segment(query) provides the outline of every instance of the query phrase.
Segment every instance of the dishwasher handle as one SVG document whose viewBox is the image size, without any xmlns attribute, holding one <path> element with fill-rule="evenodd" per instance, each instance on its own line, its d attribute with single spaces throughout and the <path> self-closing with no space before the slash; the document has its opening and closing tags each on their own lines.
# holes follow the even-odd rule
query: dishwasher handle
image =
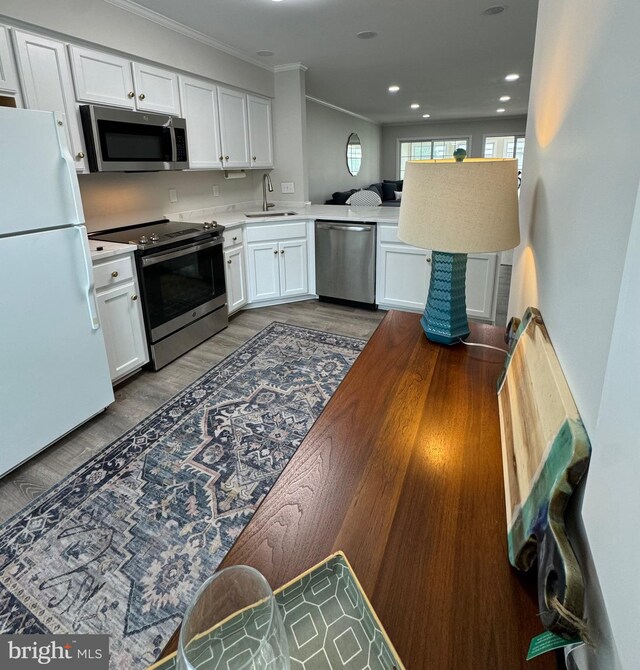
<svg viewBox="0 0 640 670">
<path fill-rule="evenodd" d="M 349 232 L 373 232 L 373 225 L 369 226 L 341 225 L 335 224 L 317 223 L 316 225 L 317 229 L 324 230 L 333 230 Z"/>
</svg>

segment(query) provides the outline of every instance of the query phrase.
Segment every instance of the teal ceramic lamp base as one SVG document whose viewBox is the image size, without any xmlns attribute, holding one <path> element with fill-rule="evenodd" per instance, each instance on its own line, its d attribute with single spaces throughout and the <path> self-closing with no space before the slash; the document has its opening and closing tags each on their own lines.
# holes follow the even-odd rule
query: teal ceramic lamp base
<svg viewBox="0 0 640 670">
<path fill-rule="evenodd" d="M 470 333 L 466 311 L 466 295 L 465 282 L 466 276 L 467 254 L 456 254 L 434 251 L 432 255 L 432 267 L 429 291 L 425 310 L 421 320 L 421 324 L 429 340 L 443 344 L 454 344 L 468 337 Z"/>
</svg>

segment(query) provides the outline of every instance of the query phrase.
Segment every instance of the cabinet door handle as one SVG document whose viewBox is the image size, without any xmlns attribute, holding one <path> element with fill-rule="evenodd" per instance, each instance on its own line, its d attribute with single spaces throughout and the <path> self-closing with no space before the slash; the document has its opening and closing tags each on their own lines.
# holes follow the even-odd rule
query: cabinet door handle
<svg viewBox="0 0 640 670">
<path fill-rule="evenodd" d="M 111 274 L 112 277 L 114 278 L 118 277 L 119 274 L 118 271 L 113 271 Z"/>
<path fill-rule="evenodd" d="M 234 242 L 237 241 L 237 236 L 234 236 L 232 239 Z"/>
<path fill-rule="evenodd" d="M 254 156 L 253 155 L 252 160 L 255 161 L 257 160 L 256 156 Z"/>
<path fill-rule="evenodd" d="M 76 154 L 76 158 L 79 160 L 81 160 L 85 158 L 85 156 L 84 152 L 81 151 Z"/>
<path fill-rule="evenodd" d="M 137 301 L 138 300 L 138 296 L 135 294 L 131 296 L 131 300 L 133 301 Z"/>
<path fill-rule="evenodd" d="M 229 156 L 227 155 L 223 158 L 228 161 L 229 160 Z"/>
<path fill-rule="evenodd" d="M 219 156 L 219 160 L 221 163 L 224 159 L 224 158 L 221 154 L 221 156 Z"/>
<path fill-rule="evenodd" d="M 227 260 L 227 264 L 231 265 L 230 264 L 233 262 L 231 261 L 233 260 L 229 259 Z"/>
<path fill-rule="evenodd" d="M 277 255 L 278 253 L 278 251 L 276 250 L 274 250 L 274 254 Z"/>
<path fill-rule="evenodd" d="M 131 99 L 135 97 L 135 95 L 134 91 L 130 91 L 127 95 L 129 99 Z"/>
<path fill-rule="evenodd" d="M 146 94 L 142 93 L 138 96 L 140 100 L 144 100 L 146 96 L 144 95 Z"/>
<path fill-rule="evenodd" d="M 427 257 L 426 260 L 427 263 L 431 263 L 432 261 L 431 257 Z"/>
<path fill-rule="evenodd" d="M 280 254 L 284 254 L 285 252 L 285 251 L 283 248 L 281 251 L 280 249 Z"/>
</svg>

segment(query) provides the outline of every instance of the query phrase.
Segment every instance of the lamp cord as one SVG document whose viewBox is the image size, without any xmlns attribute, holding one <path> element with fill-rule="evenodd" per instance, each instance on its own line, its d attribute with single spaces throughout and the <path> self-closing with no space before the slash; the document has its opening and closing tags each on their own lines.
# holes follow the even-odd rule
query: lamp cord
<svg viewBox="0 0 640 670">
<path fill-rule="evenodd" d="M 486 344 L 466 342 L 465 340 L 459 338 L 459 342 L 466 346 L 473 347 L 479 347 L 488 349 L 492 349 L 500 352 L 507 355 L 508 351 L 505 349 L 501 348 L 490 345 L 486 345 Z"/>
</svg>

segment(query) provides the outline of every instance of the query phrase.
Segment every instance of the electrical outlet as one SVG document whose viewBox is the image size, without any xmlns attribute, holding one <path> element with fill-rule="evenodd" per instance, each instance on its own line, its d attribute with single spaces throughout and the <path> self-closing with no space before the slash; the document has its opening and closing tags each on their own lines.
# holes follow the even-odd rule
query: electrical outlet
<svg viewBox="0 0 640 670">
<path fill-rule="evenodd" d="M 282 182 L 281 185 L 281 191 L 283 194 L 286 193 L 291 194 L 295 193 L 294 182 Z"/>
<path fill-rule="evenodd" d="M 171 203 L 175 203 L 178 202 L 178 198 L 176 189 L 172 188 L 170 189 L 169 190 L 169 199 Z"/>
<path fill-rule="evenodd" d="M 213 190 L 213 196 L 215 197 L 219 197 L 220 195 L 220 189 L 219 185 L 213 185 L 212 192 Z"/>
</svg>

